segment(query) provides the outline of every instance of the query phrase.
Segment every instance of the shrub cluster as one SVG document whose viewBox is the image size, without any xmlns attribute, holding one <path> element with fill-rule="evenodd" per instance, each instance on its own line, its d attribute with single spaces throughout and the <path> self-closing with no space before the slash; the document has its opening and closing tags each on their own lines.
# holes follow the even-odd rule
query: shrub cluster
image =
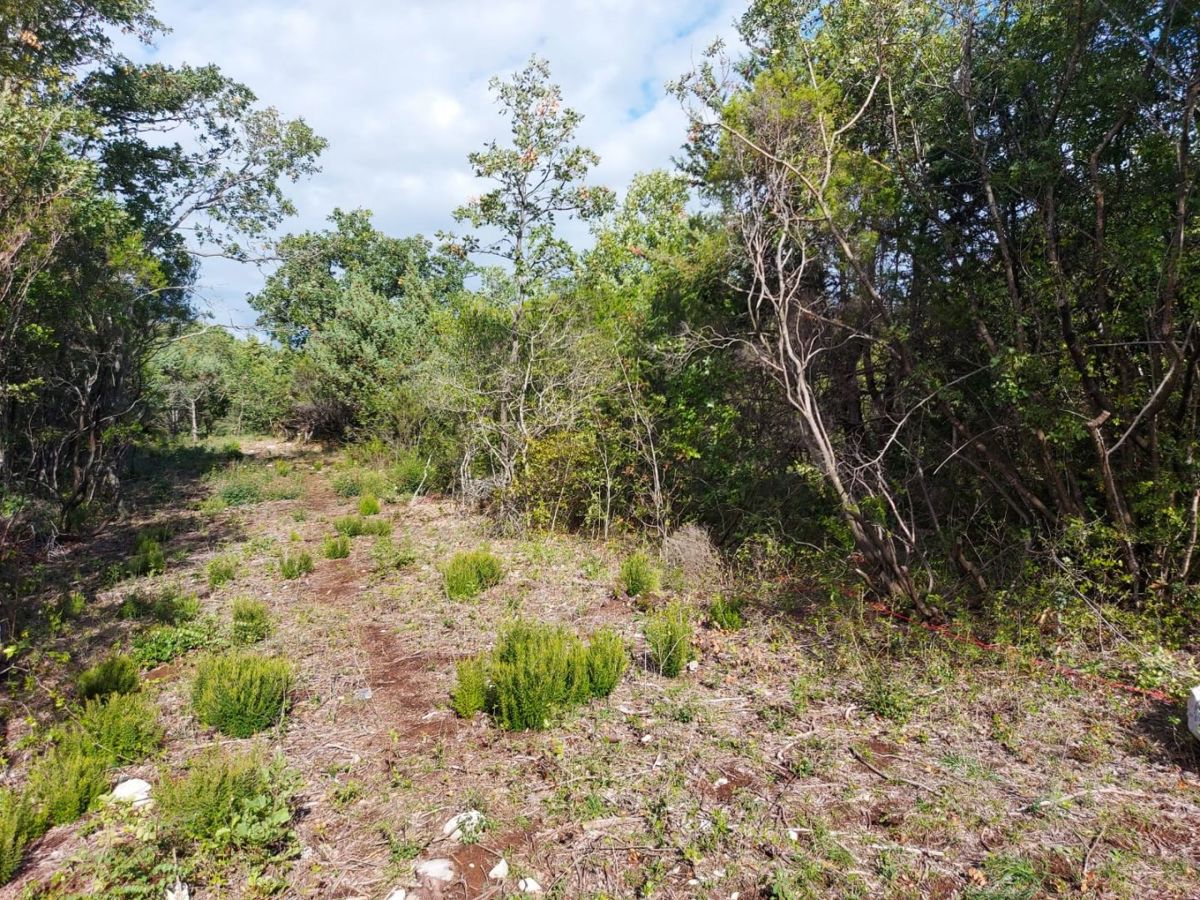
<svg viewBox="0 0 1200 900">
<path fill-rule="evenodd" d="M 81 699 L 103 698 L 115 694 L 126 694 L 137 690 L 139 686 L 139 673 L 137 665 L 129 656 L 114 654 L 82 673 L 77 680 L 77 690 Z"/>
<path fill-rule="evenodd" d="M 325 558 L 332 559 L 341 559 L 349 557 L 351 549 L 350 539 L 344 535 L 339 535 L 325 539 L 322 546 L 322 553 Z"/>
<path fill-rule="evenodd" d="M 451 600 L 463 600 L 472 598 L 500 582 L 503 576 L 503 566 L 499 558 L 490 552 L 483 549 L 455 554 L 446 565 L 444 571 L 444 582 L 447 595 Z"/>
<path fill-rule="evenodd" d="M 178 585 L 167 585 L 156 592 L 139 590 L 126 595 L 120 608 L 120 616 L 125 619 L 152 619 L 160 623 L 176 625 L 195 619 L 200 613 L 199 599 L 193 594 L 184 594 Z"/>
<path fill-rule="evenodd" d="M 307 551 L 289 551 L 284 553 L 279 562 L 280 573 L 284 579 L 294 579 L 314 571 L 314 564 L 311 554 Z"/>
<path fill-rule="evenodd" d="M 689 660 L 691 653 L 692 625 L 688 608 L 680 601 L 673 601 L 667 607 L 652 614 L 647 619 L 644 630 L 653 664 L 662 675 L 675 678 L 681 673 Z"/>
<path fill-rule="evenodd" d="M 366 493 L 361 496 L 358 506 L 359 515 L 364 517 L 376 515 L 381 512 L 381 506 L 378 498 L 374 494 Z"/>
<path fill-rule="evenodd" d="M 286 707 L 293 676 L 292 664 L 283 659 L 265 657 L 240 650 L 203 660 L 198 667 L 192 690 L 192 705 L 199 720 L 231 737 L 244 738 L 264 729 L 279 721 Z"/>
<path fill-rule="evenodd" d="M 166 567 L 166 561 L 165 554 L 160 542 L 161 532 L 155 531 L 151 533 L 140 533 L 136 541 L 134 555 L 128 565 L 128 572 L 132 577 L 163 574 Z"/>
<path fill-rule="evenodd" d="M 387 520 L 367 518 L 362 515 L 340 517 L 333 522 L 335 530 L 340 534 L 346 537 L 356 537 L 365 535 L 384 536 L 391 533 L 391 525 Z"/>
<path fill-rule="evenodd" d="M 236 577 L 240 564 L 239 558 L 233 555 L 228 554 L 214 557 L 207 565 L 207 578 L 210 588 L 218 588 L 232 580 Z"/>
<path fill-rule="evenodd" d="M 452 706 L 460 716 L 467 717 L 485 709 L 501 727 L 510 730 L 543 729 L 556 712 L 611 693 L 626 668 L 627 656 L 622 638 L 608 628 L 594 633 L 586 644 L 564 627 L 516 619 L 503 628 L 493 653 L 461 661 L 458 666 L 457 681 L 451 696 Z"/>
<path fill-rule="evenodd" d="M 634 597 L 657 591 L 661 583 L 661 573 L 652 563 L 648 555 L 643 551 L 637 551 L 626 558 L 621 565 L 619 575 L 620 586 L 628 596 Z"/>
<path fill-rule="evenodd" d="M 143 668 L 168 662 L 185 653 L 198 649 L 214 646 L 218 641 L 217 623 L 211 618 L 206 618 L 173 626 L 166 625 L 153 628 L 134 636 L 132 643 L 132 658 Z"/>
<path fill-rule="evenodd" d="M 724 631 L 734 631 L 739 630 L 743 627 L 744 623 L 741 611 L 743 605 L 741 601 L 727 598 L 723 595 L 718 595 L 711 603 L 708 612 L 708 619 L 712 627 Z"/>
<path fill-rule="evenodd" d="M 268 605 L 263 601 L 245 597 L 234 598 L 232 609 L 232 638 L 236 644 L 250 644 L 260 642 L 270 635 L 272 628 L 272 622 Z"/>
</svg>

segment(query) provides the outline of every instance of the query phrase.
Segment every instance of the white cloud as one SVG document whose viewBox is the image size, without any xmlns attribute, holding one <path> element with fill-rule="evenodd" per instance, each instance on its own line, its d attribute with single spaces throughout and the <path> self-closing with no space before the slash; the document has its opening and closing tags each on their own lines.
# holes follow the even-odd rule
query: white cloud
<svg viewBox="0 0 1200 900">
<path fill-rule="evenodd" d="M 746 0 L 405 0 L 158 0 L 156 14 L 174 30 L 134 56 L 173 64 L 213 62 L 289 116 L 302 116 L 331 143 L 322 160 L 323 173 L 291 190 L 300 215 L 284 225 L 290 231 L 321 227 L 333 207 L 374 209 L 377 225 L 392 234 L 432 233 L 453 225 L 449 212 L 478 190 L 470 175 L 465 156 L 491 137 L 503 137 L 507 130 L 487 90 L 488 79 L 514 71 L 534 52 L 547 58 L 569 104 L 585 115 L 579 138 L 603 157 L 595 180 L 620 190 L 637 171 L 668 165 L 684 139 L 684 117 L 673 99 L 664 96 L 664 83 L 686 71 L 716 36 L 730 37 Z M 262 283 L 254 267 L 208 261 L 202 274 L 203 291 L 221 321 L 249 324 L 254 319 L 243 298 Z"/>
</svg>

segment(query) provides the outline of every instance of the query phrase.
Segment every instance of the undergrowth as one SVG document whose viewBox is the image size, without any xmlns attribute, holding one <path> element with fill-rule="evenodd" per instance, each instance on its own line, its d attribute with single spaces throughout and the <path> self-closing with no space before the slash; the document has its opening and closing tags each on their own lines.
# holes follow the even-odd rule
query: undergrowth
<svg viewBox="0 0 1200 900">
<path fill-rule="evenodd" d="M 500 582 L 503 576 L 503 566 L 499 558 L 486 549 L 457 553 L 446 565 L 443 572 L 445 590 L 448 597 L 453 600 L 462 600 L 471 599 Z"/>
<path fill-rule="evenodd" d="M 192 691 L 192 705 L 200 722 L 213 727 L 230 737 L 245 738 L 280 721 L 286 707 L 293 676 L 293 667 L 287 660 L 265 657 L 242 651 L 235 651 L 223 655 L 208 657 L 198 665 Z"/>
</svg>

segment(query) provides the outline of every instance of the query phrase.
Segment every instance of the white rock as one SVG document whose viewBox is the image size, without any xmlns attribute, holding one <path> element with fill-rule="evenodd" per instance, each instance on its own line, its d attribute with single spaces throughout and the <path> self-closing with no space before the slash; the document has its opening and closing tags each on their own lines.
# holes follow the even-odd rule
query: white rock
<svg viewBox="0 0 1200 900">
<path fill-rule="evenodd" d="M 640 741 L 642 744 L 646 744 L 650 743 L 653 739 L 652 734 L 645 734 L 641 737 Z"/>
<path fill-rule="evenodd" d="M 1200 686 L 1192 688 L 1189 694 L 1187 703 L 1188 727 L 1192 734 L 1200 740 Z"/>
<path fill-rule="evenodd" d="M 789 828 L 787 833 L 790 840 L 794 842 L 798 841 L 800 836 L 800 831 L 795 828 Z"/>
<path fill-rule="evenodd" d="M 527 894 L 538 894 L 543 891 L 540 885 L 533 877 L 521 878 L 518 884 L 518 890 Z"/>
<path fill-rule="evenodd" d="M 177 878 L 173 888 L 169 887 L 166 889 L 165 900 L 190 900 L 190 894 L 189 887 Z"/>
<path fill-rule="evenodd" d="M 386 900 L 407 900 L 408 894 L 405 888 L 398 888 L 394 890 L 387 896 Z"/>
<path fill-rule="evenodd" d="M 449 882 L 455 880 L 455 871 L 453 862 L 449 859 L 437 858 L 424 861 L 415 865 L 415 872 L 418 877 L 439 881 Z"/>
<path fill-rule="evenodd" d="M 506 860 L 501 858 L 497 864 L 489 871 L 488 875 L 489 879 L 496 880 L 503 880 L 508 876 L 509 868 Z"/>
<path fill-rule="evenodd" d="M 459 841 L 466 837 L 476 835 L 483 829 L 484 817 L 481 812 L 474 810 L 469 810 L 455 815 L 445 823 L 442 830 L 443 835 L 454 841 Z"/>
<path fill-rule="evenodd" d="M 728 779 L 724 777 L 720 777 L 715 781 L 713 783 L 713 788 L 718 789 L 729 783 Z"/>
<path fill-rule="evenodd" d="M 696 660 L 692 660 L 687 663 L 686 669 L 690 672 L 695 672 L 699 666 L 699 662 Z"/>
<path fill-rule="evenodd" d="M 122 782 L 116 786 L 111 795 L 113 799 L 117 801 L 130 803 L 136 808 L 144 806 L 151 802 L 150 795 L 152 785 L 141 779 L 133 778 Z"/>
</svg>

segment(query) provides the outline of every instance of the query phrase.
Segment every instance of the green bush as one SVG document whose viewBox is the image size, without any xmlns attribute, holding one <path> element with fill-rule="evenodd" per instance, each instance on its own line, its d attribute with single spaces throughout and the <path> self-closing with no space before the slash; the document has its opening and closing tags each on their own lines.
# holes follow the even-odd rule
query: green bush
<svg viewBox="0 0 1200 900">
<path fill-rule="evenodd" d="M 236 577 L 240 564 L 239 558 L 232 555 L 224 555 L 213 558 L 207 565 L 207 578 L 209 586 L 215 589 L 231 581 Z"/>
<path fill-rule="evenodd" d="M 477 550 L 455 554 L 445 567 L 444 574 L 445 589 L 448 597 L 454 600 L 463 600 L 472 598 L 500 582 L 503 576 L 503 567 L 499 558 L 487 550 Z"/>
<path fill-rule="evenodd" d="M 741 614 L 742 602 L 734 600 L 730 600 L 719 594 L 711 604 L 708 611 L 708 618 L 711 626 L 723 631 L 735 631 L 743 628 L 744 622 Z"/>
<path fill-rule="evenodd" d="M 210 617 L 194 622 L 189 622 L 174 626 L 160 626 L 134 636 L 132 655 L 137 664 L 144 667 L 166 663 L 187 652 L 212 646 L 217 643 L 217 625 Z"/>
<path fill-rule="evenodd" d="M 103 701 L 97 699 L 89 700 L 79 714 L 78 727 L 99 753 L 105 757 L 108 766 L 117 766 L 139 762 L 154 753 L 162 744 L 164 732 L 158 721 L 157 707 L 144 695 L 114 695 Z"/>
<path fill-rule="evenodd" d="M 280 559 L 279 565 L 281 575 L 286 579 L 294 579 L 310 573 L 315 569 L 311 554 L 305 551 L 292 552 L 288 551 Z"/>
<path fill-rule="evenodd" d="M 427 477 L 427 461 L 415 450 L 405 448 L 397 453 L 396 461 L 389 470 L 389 477 L 397 492 L 411 494 L 418 490 Z"/>
<path fill-rule="evenodd" d="M 350 469 L 336 473 L 332 480 L 332 488 L 339 497 L 347 498 L 359 496 L 363 489 L 362 471 L 355 469 Z"/>
<path fill-rule="evenodd" d="M 912 693 L 901 681 L 877 667 L 872 667 L 865 677 L 863 685 L 862 704 L 865 709 L 884 719 L 900 724 L 907 723 L 918 705 Z"/>
<path fill-rule="evenodd" d="M 272 622 L 268 605 L 263 601 L 240 596 L 233 601 L 232 614 L 232 637 L 236 644 L 252 644 L 263 640 L 272 632 Z"/>
<path fill-rule="evenodd" d="M 39 820 L 51 826 L 71 823 L 89 810 L 98 798 L 108 791 L 108 755 L 102 752 L 80 730 L 70 730 L 60 734 L 57 741 L 49 751 L 35 761 L 29 772 L 27 790 Z"/>
<path fill-rule="evenodd" d="M 226 506 L 239 506 L 259 503 L 263 498 L 262 483 L 263 477 L 260 471 L 250 466 L 238 465 L 229 468 L 221 479 L 221 483 L 215 496 Z"/>
<path fill-rule="evenodd" d="M 61 596 L 57 605 L 57 609 L 60 616 L 65 619 L 76 619 L 84 612 L 87 602 L 85 595 L 78 591 L 71 591 Z"/>
<path fill-rule="evenodd" d="M 77 681 L 77 689 L 81 699 L 103 698 L 113 694 L 121 694 L 130 693 L 137 690 L 139 685 L 139 674 L 137 665 L 129 656 L 114 654 L 81 674 Z"/>
<path fill-rule="evenodd" d="M 157 536 L 152 534 L 141 534 L 137 539 L 134 555 L 128 565 L 128 573 L 133 576 L 142 576 L 163 574 L 166 567 L 165 553 Z"/>
<path fill-rule="evenodd" d="M 330 559 L 341 559 L 349 557 L 351 549 L 350 539 L 344 535 L 338 535 L 338 536 L 327 538 L 323 541 L 322 552 L 324 557 Z"/>
<path fill-rule="evenodd" d="M 214 727 L 228 736 L 243 738 L 269 727 L 281 718 L 287 703 L 293 672 L 290 662 L 238 651 L 205 659 L 198 666 L 192 692 L 192 703 L 198 719 L 204 724 Z"/>
<path fill-rule="evenodd" d="M 12 790 L 0 789 L 0 885 L 4 885 L 13 878 L 22 863 L 25 847 L 36 834 L 36 825 L 33 812 L 26 798 Z"/>
<path fill-rule="evenodd" d="M 154 593 L 138 590 L 125 597 L 120 608 L 120 616 L 125 619 L 138 619 L 151 618 L 161 623 L 177 625 L 194 619 L 199 615 L 200 607 L 198 598 L 192 594 L 183 594 L 178 585 L 169 585 Z"/>
<path fill-rule="evenodd" d="M 384 536 L 390 534 L 391 526 L 387 520 L 366 518 L 362 516 L 345 516 L 337 519 L 333 523 L 336 531 L 340 534 L 347 537 L 356 537 L 364 535 Z"/>
<path fill-rule="evenodd" d="M 660 673 L 668 677 L 677 677 L 690 659 L 692 628 L 688 607 L 678 601 L 674 601 L 665 608 L 652 614 L 647 620 L 645 627 L 645 635 L 650 648 L 651 659 Z"/>
<path fill-rule="evenodd" d="M 485 657 L 478 656 L 459 661 L 457 665 L 457 680 L 451 694 L 452 707 L 460 717 L 469 718 L 478 712 L 487 709 L 487 662 Z"/>
<path fill-rule="evenodd" d="M 588 679 L 592 695 L 596 697 L 605 697 L 612 693 L 624 673 L 628 663 L 628 658 L 624 641 L 612 628 L 602 628 L 593 634 L 589 640 L 587 648 Z"/>
<path fill-rule="evenodd" d="M 644 551 L 637 551 L 629 556 L 622 562 L 619 573 L 620 585 L 628 596 L 634 597 L 658 591 L 661 581 L 661 574 Z"/>
<path fill-rule="evenodd" d="M 371 553 L 374 564 L 376 570 L 381 572 L 406 568 L 414 563 L 418 557 L 410 545 L 406 544 L 397 546 L 389 536 L 383 536 L 376 539 L 372 547 Z"/>
<path fill-rule="evenodd" d="M 198 842 L 214 850 L 279 848 L 291 839 L 291 816 L 290 801 L 296 790 L 297 780 L 278 759 L 266 764 L 257 753 L 233 754 L 213 749 L 193 759 L 184 775 L 162 780 L 155 792 L 157 820 L 165 843 L 181 849 Z"/>
<path fill-rule="evenodd" d="M 359 515 L 364 517 L 376 515 L 381 511 L 381 506 L 378 498 L 371 494 L 364 494 L 360 499 L 358 506 Z"/>
</svg>

